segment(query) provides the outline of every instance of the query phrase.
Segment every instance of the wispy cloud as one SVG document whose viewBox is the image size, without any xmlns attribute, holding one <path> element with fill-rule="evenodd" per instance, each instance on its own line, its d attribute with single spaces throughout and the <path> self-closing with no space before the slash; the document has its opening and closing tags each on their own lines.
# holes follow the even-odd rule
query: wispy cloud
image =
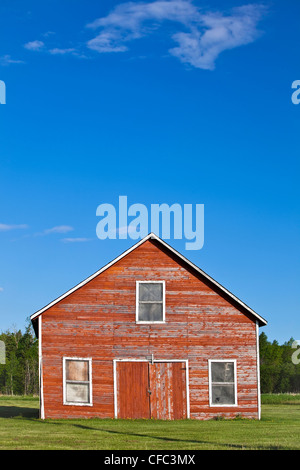
<svg viewBox="0 0 300 470">
<path fill-rule="evenodd" d="M 13 59 L 10 55 L 6 54 L 7 55 L 0 56 L 0 66 L 7 66 L 13 64 L 21 64 L 26 63 L 22 60 Z"/>
<path fill-rule="evenodd" d="M 65 225 L 59 225 L 61 226 L 56 226 L 49 229 L 47 229 L 43 232 L 46 234 L 55 233 L 66 233 L 74 230 L 75 229 L 71 226 Z"/>
<path fill-rule="evenodd" d="M 76 49 L 74 48 L 54 48 L 49 50 L 49 53 L 53 55 L 59 55 L 72 54 L 76 54 Z"/>
<path fill-rule="evenodd" d="M 81 57 L 85 56 L 78 50 L 74 47 L 54 47 L 53 43 L 52 45 L 47 44 L 43 41 L 39 40 L 35 40 L 27 43 L 24 46 L 27 50 L 46 53 L 52 55 L 61 55 L 61 56 L 69 54 L 80 57 Z M 49 31 L 48 35 L 53 34 L 55 34 L 50 32 Z M 44 36 L 46 35 L 45 33 Z"/>
<path fill-rule="evenodd" d="M 116 6 L 107 16 L 99 18 L 86 26 L 90 29 L 100 30 L 96 36 L 87 42 L 87 47 L 100 53 L 123 52 L 128 51 L 130 42 L 153 33 L 164 22 L 172 22 L 173 26 L 171 38 L 177 45 L 167 51 L 182 62 L 201 69 L 214 69 L 216 60 L 221 52 L 251 43 L 260 35 L 257 25 L 266 9 L 262 4 L 255 4 L 238 7 L 227 13 L 205 11 L 193 5 L 192 0 L 158 0 L 153 2 L 143 3 L 127 2 Z"/>
<path fill-rule="evenodd" d="M 24 44 L 24 48 L 25 48 L 32 51 L 40 51 L 45 47 L 45 43 L 43 41 L 39 40 L 35 40 Z"/>
<path fill-rule="evenodd" d="M 108 233 L 109 235 L 124 234 L 128 234 L 136 232 L 136 227 L 134 226 L 128 225 L 130 226 L 124 226 L 109 230 Z"/>
<path fill-rule="evenodd" d="M 28 227 L 28 225 L 24 224 L 13 225 L 11 224 L 4 224 L 0 223 L 0 231 L 9 231 L 19 229 L 27 229 Z"/>
<path fill-rule="evenodd" d="M 41 232 L 35 234 L 35 236 L 43 236 L 51 234 L 60 234 L 67 233 L 74 230 L 75 229 L 71 226 L 67 225 L 58 225 L 60 226 L 55 226 L 51 228 L 46 229 Z"/>
<path fill-rule="evenodd" d="M 67 243 L 78 243 L 91 241 L 91 239 L 89 238 L 65 238 L 61 239 L 62 242 Z"/>
<path fill-rule="evenodd" d="M 2 287 L 0 287 L 0 292 L 3 292 L 4 290 L 4 288 Z"/>
</svg>

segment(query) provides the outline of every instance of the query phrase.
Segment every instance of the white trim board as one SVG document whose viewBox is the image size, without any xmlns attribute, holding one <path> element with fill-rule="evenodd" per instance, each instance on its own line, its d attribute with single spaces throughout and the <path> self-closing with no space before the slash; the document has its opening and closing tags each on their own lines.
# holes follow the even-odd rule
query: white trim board
<svg viewBox="0 0 300 470">
<path fill-rule="evenodd" d="M 42 347 L 42 317 L 41 315 L 38 319 L 39 343 L 38 341 L 39 355 L 39 380 L 40 400 L 40 417 L 41 419 L 45 419 L 44 405 L 44 400 L 43 379 L 43 368 Z"/>
<path fill-rule="evenodd" d="M 259 325 L 257 320 L 256 322 L 256 352 L 257 366 L 256 371 L 257 369 L 257 389 L 258 409 L 258 418 L 260 421 L 261 417 L 261 394 L 260 375 L 260 364 L 259 345 Z"/>
<path fill-rule="evenodd" d="M 107 269 L 112 266 L 124 257 L 146 241 L 152 239 L 157 241 L 167 249 L 173 253 L 209 281 L 232 299 L 252 315 L 259 321 L 261 325 L 266 325 L 267 321 L 229 291 L 207 274 L 164 241 L 158 237 L 154 233 L 150 233 L 145 237 L 137 243 L 113 260 L 89 277 L 69 290 L 65 293 L 38 311 L 31 315 L 31 321 L 48 309 L 78 289 L 86 284 Z"/>
</svg>

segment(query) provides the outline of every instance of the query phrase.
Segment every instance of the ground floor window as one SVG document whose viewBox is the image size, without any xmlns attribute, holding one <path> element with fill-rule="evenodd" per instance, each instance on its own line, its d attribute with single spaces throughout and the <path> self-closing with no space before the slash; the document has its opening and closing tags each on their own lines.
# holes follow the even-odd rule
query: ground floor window
<svg viewBox="0 0 300 470">
<path fill-rule="evenodd" d="M 231 406 L 237 405 L 237 398 L 236 375 L 236 360 L 209 360 L 209 384 L 210 406 Z"/>
<path fill-rule="evenodd" d="M 73 358 L 65 357 L 63 360 L 63 390 L 64 398 L 63 400 L 64 404 L 73 405 L 92 405 L 92 375 L 91 366 L 92 362 L 90 358 Z"/>
</svg>

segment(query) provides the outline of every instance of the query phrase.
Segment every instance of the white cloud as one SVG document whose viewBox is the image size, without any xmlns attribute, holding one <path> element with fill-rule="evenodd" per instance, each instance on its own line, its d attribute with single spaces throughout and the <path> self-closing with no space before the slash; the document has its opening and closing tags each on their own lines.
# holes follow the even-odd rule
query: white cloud
<svg viewBox="0 0 300 470">
<path fill-rule="evenodd" d="M 35 51 L 39 51 L 44 48 L 45 45 L 43 41 L 38 40 L 34 40 L 34 41 L 29 42 L 24 45 L 25 48 L 29 50 Z"/>
<path fill-rule="evenodd" d="M 70 53 L 76 53 L 76 49 L 72 48 L 64 48 L 66 49 L 60 48 L 54 48 L 49 50 L 49 53 L 53 55 L 64 55 Z"/>
<path fill-rule="evenodd" d="M 75 229 L 71 226 L 66 225 L 62 225 L 60 226 L 56 226 L 46 230 L 43 232 L 47 234 L 52 233 L 66 233 L 70 231 L 72 231 Z"/>
<path fill-rule="evenodd" d="M 59 225 L 61 226 L 57 226 L 47 229 L 46 229 L 41 233 L 45 235 L 46 235 L 54 233 L 66 233 L 74 230 L 75 229 L 71 226 L 65 225 Z"/>
<path fill-rule="evenodd" d="M 15 225 L 3 224 L 0 223 L 0 231 L 8 231 L 18 229 L 27 229 L 28 227 L 28 225 L 24 224 Z"/>
<path fill-rule="evenodd" d="M 251 43 L 258 37 L 259 33 L 256 27 L 262 12 L 262 8 L 256 5 L 246 7 L 240 7 L 233 10 L 231 15 L 227 16 L 213 13 L 202 15 L 201 22 L 205 30 L 202 34 L 199 29 L 193 28 L 190 33 L 178 33 L 173 35 L 173 39 L 178 42 L 179 46 L 169 50 L 169 52 L 180 59 L 183 62 L 188 63 L 196 68 L 211 69 L 215 68 L 215 62 L 220 53 L 233 48 Z"/>
<path fill-rule="evenodd" d="M 67 243 L 87 242 L 91 240 L 90 238 L 65 238 L 61 240 L 62 242 Z"/>
<path fill-rule="evenodd" d="M 4 290 L 4 288 L 2 287 L 0 287 L 0 292 L 3 292 Z"/>
<path fill-rule="evenodd" d="M 7 66 L 11 64 L 21 64 L 25 63 L 24 61 L 20 60 L 12 59 L 12 58 L 9 54 L 0 57 L 0 66 Z"/>
<path fill-rule="evenodd" d="M 233 9 L 227 14 L 216 12 L 205 11 L 193 5 L 192 0 L 158 0 L 153 2 L 145 3 L 128 2 L 118 5 L 105 17 L 99 18 L 86 26 L 91 29 L 100 29 L 99 33 L 87 43 L 87 47 L 100 53 L 109 52 L 124 52 L 128 50 L 130 42 L 152 33 L 165 21 L 172 22 L 174 30 L 170 37 L 177 43 L 176 47 L 169 49 L 169 53 L 177 58 L 182 62 L 203 69 L 213 69 L 217 58 L 221 52 L 253 42 L 259 35 L 257 24 L 266 8 L 259 4 L 255 4 L 238 7 Z"/>
<path fill-rule="evenodd" d="M 88 47 L 99 52 L 122 52 L 127 50 L 128 48 L 124 43 L 143 37 L 158 27 L 154 22 L 160 23 L 165 20 L 175 21 L 185 23 L 197 13 L 197 9 L 187 0 L 179 0 L 161 1 L 160 0 L 150 3 L 138 3 L 130 2 L 119 5 L 106 17 L 100 18 L 86 26 L 93 29 L 102 28 L 101 33 L 87 43 Z M 152 22 L 152 24 L 144 24 L 147 22 Z"/>
</svg>

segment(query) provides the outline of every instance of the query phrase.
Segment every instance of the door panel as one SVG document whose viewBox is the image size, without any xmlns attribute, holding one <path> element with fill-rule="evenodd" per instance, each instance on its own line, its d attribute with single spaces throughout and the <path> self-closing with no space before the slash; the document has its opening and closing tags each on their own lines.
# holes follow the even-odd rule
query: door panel
<svg viewBox="0 0 300 470">
<path fill-rule="evenodd" d="M 186 376 L 186 366 L 185 362 L 154 362 L 153 364 L 146 362 L 133 362 L 117 362 L 117 394 L 118 412 L 117 416 L 120 418 L 145 418 L 166 419 L 170 420 L 177 419 L 183 419 L 187 417 Z"/>
<path fill-rule="evenodd" d="M 119 362 L 117 363 L 118 407 L 118 418 L 130 418 L 134 419 L 139 418 L 150 418 L 150 404 L 149 393 L 148 362 Z"/>
<path fill-rule="evenodd" d="M 186 383 L 186 365 L 182 362 L 157 362 L 153 364 L 149 364 L 150 371 L 149 375 L 150 381 L 151 398 L 150 399 L 151 417 L 158 419 L 183 419 L 187 417 Z"/>
</svg>

